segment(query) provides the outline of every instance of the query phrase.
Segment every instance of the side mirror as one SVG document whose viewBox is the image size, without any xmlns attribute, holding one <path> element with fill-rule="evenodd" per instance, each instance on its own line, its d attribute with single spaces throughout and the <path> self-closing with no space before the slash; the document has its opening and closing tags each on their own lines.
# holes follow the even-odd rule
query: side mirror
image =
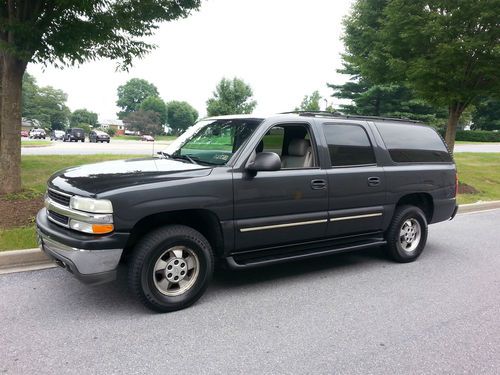
<svg viewBox="0 0 500 375">
<path fill-rule="evenodd" d="M 272 152 L 261 152 L 257 153 L 255 159 L 248 164 L 246 168 L 247 170 L 256 172 L 261 171 L 276 171 L 281 169 L 281 159 L 276 153 Z"/>
</svg>

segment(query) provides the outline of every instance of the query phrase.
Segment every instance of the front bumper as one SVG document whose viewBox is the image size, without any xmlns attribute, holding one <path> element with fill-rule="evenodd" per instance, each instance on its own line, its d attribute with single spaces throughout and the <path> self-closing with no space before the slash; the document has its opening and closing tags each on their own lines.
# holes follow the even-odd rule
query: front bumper
<svg viewBox="0 0 500 375">
<path fill-rule="evenodd" d="M 115 234 L 107 236 L 86 235 L 92 239 L 88 244 L 91 248 L 83 248 L 86 242 L 81 240 L 84 235 L 75 232 L 71 241 L 64 241 L 64 237 L 68 237 L 69 230 L 59 227 L 49 222 L 46 217 L 46 210 L 42 209 L 38 214 L 36 219 L 39 244 L 42 251 L 43 251 L 59 265 L 71 272 L 76 278 L 85 283 L 90 284 L 98 284 L 111 281 L 116 278 L 116 270 L 123 251 L 124 234 Z M 114 244 L 113 248 L 96 246 L 101 238 L 101 245 Z M 81 244 L 76 247 L 75 244 Z M 118 236 L 118 238 L 112 238 Z"/>
</svg>

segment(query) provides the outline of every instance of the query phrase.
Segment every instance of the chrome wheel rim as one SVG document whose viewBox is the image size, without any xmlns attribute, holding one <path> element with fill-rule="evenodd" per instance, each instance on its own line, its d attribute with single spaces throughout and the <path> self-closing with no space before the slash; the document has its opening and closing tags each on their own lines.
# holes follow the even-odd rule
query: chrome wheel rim
<svg viewBox="0 0 500 375">
<path fill-rule="evenodd" d="M 417 220 L 413 218 L 408 218 L 410 219 L 405 220 L 402 225 L 400 231 L 399 239 L 399 243 L 402 249 L 407 252 L 413 252 L 418 246 L 420 242 L 421 236 L 421 228 L 420 224 Z"/>
<path fill-rule="evenodd" d="M 167 296 L 177 296 L 183 294 L 191 288 L 197 280 L 199 272 L 199 261 L 198 257 L 193 250 L 185 246 L 175 246 L 165 251 L 157 260 L 154 267 L 153 278 L 154 283 L 159 292 Z"/>
</svg>

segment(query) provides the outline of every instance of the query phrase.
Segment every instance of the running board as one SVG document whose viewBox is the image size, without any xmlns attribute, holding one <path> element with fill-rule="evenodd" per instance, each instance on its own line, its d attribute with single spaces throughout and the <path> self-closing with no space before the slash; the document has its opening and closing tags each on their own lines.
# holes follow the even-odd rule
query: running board
<svg viewBox="0 0 500 375">
<path fill-rule="evenodd" d="M 348 245 L 342 245 L 327 249 L 317 250 L 319 249 L 306 250 L 299 252 L 286 253 L 270 255 L 263 254 L 262 257 L 257 257 L 249 259 L 236 255 L 230 256 L 226 258 L 229 267 L 233 269 L 245 269 L 293 261 L 339 253 L 353 251 L 378 246 L 382 246 L 387 244 L 387 241 L 382 240 L 368 242 Z"/>
</svg>

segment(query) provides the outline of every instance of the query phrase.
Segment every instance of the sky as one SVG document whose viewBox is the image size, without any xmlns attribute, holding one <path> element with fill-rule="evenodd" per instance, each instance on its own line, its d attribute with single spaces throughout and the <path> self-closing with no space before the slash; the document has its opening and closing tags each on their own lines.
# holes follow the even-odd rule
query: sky
<svg viewBox="0 0 500 375">
<path fill-rule="evenodd" d="M 82 108 L 97 112 L 101 121 L 115 119 L 118 110 L 116 106 L 117 88 L 131 78 L 141 78 L 154 83 L 165 101 L 178 100 L 187 101 L 197 109 L 201 116 L 206 115 L 206 100 L 210 97 L 221 78 L 238 77 L 250 84 L 258 104 L 254 112 L 266 114 L 292 110 L 301 103 L 304 96 L 316 90 L 334 106 L 340 103 L 338 99 L 331 97 L 332 90 L 326 87 L 326 83 L 343 83 L 349 78 L 335 72 L 341 65 L 341 55 L 344 49 L 341 39 L 342 33 L 342 20 L 349 12 L 354 0 L 204 0 L 199 11 L 184 19 L 168 23 L 163 23 L 150 40 L 158 47 L 142 59 L 136 59 L 128 72 L 116 71 L 116 62 L 103 60 L 86 63 L 77 67 L 58 69 L 51 66 L 29 65 L 27 71 L 35 76 L 39 85 L 49 85 L 62 90 L 68 94 L 68 105 L 71 110 Z M 323 99 L 322 108 L 326 105 Z"/>
</svg>

